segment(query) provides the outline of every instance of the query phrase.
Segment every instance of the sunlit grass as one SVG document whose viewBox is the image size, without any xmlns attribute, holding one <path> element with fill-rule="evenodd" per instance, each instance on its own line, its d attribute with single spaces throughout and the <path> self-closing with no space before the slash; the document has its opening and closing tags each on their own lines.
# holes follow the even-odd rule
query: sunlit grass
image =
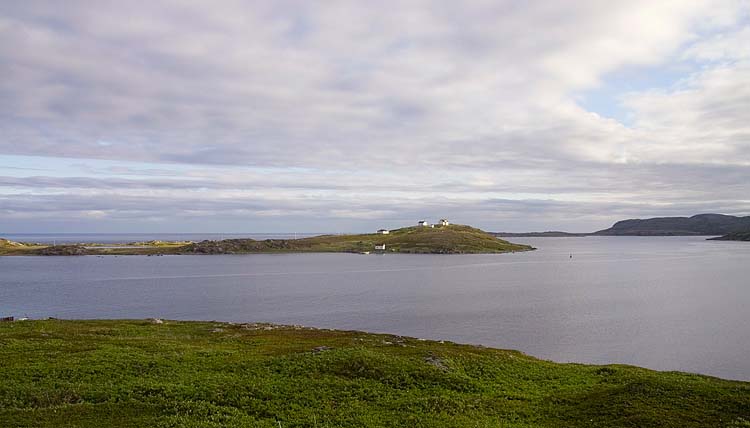
<svg viewBox="0 0 750 428">
<path fill-rule="evenodd" d="M 84 321 L 49 321 L 0 323 L 0 425 L 11 427 L 279 427 L 628 427 L 744 427 L 750 418 L 750 384 L 675 372 L 658 372 L 627 366 L 593 366 L 545 362 L 516 352 L 382 335 L 261 325 L 232 325 L 212 322 Z"/>
</svg>

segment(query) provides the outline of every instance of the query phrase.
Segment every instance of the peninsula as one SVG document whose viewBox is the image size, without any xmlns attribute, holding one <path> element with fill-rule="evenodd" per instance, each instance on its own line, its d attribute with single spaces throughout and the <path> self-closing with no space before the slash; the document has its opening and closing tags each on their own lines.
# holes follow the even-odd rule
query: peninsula
<svg viewBox="0 0 750 428">
<path fill-rule="evenodd" d="M 268 239 L 264 240 L 242 239 L 231 239 L 216 241 L 186 242 L 163 242 L 157 241 L 110 246 L 100 244 L 48 245 L 20 243 L 0 239 L 0 255 L 157 255 L 277 253 L 321 252 L 372 253 L 457 254 L 502 253 L 534 250 L 531 246 L 511 243 L 500 239 L 479 229 L 464 225 L 451 224 L 428 226 L 422 225 L 391 230 L 382 230 L 377 233 L 367 234 L 326 235 L 297 239 Z"/>
<path fill-rule="evenodd" d="M 597 236 L 704 236 L 727 235 L 720 240 L 742 240 L 743 233 L 747 234 L 750 230 L 750 216 L 741 217 L 719 214 L 700 214 L 689 217 L 661 217 L 642 219 L 630 219 L 618 221 L 609 228 L 590 233 L 571 233 L 558 231 L 536 232 L 492 232 L 493 236 L 510 238 L 521 237 L 574 237 Z"/>
<path fill-rule="evenodd" d="M 630 219 L 617 222 L 610 228 L 598 231 L 592 234 L 599 236 L 677 236 L 700 235 L 723 235 L 736 232 L 750 230 L 750 216 L 742 217 L 718 214 L 700 214 L 689 217 L 667 217 L 643 219 Z"/>
<path fill-rule="evenodd" d="M 710 238 L 710 240 L 733 241 L 750 241 L 750 228 L 749 230 L 740 232 L 735 232 L 724 235 L 720 237 Z"/>
<path fill-rule="evenodd" d="M 8 427 L 272 427 L 644 427 L 747 427 L 750 423 L 750 383 L 692 374 L 654 371 L 631 366 L 564 364 L 536 359 L 519 352 L 391 335 L 250 323 L 188 322 L 155 319 L 76 321 L 51 320 L 0 322 L 0 420 Z"/>
</svg>

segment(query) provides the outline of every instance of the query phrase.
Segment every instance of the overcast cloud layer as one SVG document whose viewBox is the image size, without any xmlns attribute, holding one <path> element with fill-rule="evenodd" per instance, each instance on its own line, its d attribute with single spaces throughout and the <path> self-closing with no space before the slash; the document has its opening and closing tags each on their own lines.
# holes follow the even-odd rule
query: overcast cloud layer
<svg viewBox="0 0 750 428">
<path fill-rule="evenodd" d="M 750 215 L 750 1 L 602 1 L 336 2 L 242 1 L 2 2 L 0 10 L 0 232 L 85 231 L 356 231 L 446 217 L 492 230 L 597 230 L 621 218 L 717 212 Z"/>
</svg>

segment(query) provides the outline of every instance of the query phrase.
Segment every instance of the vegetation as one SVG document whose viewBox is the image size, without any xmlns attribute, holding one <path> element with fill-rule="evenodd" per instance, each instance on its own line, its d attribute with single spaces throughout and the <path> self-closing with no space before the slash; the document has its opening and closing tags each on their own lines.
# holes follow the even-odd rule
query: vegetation
<svg viewBox="0 0 750 428">
<path fill-rule="evenodd" d="M 596 232 L 593 235 L 665 236 L 692 235 L 722 235 L 739 231 L 750 230 L 750 217 L 740 217 L 717 214 L 701 214 L 690 217 L 669 217 L 645 219 L 635 219 L 619 221 L 610 228 Z"/>
<path fill-rule="evenodd" d="M 137 242 L 119 245 L 96 243 L 84 243 L 53 245 L 20 243 L 0 238 L 0 256 L 15 255 L 22 255 L 31 256 L 35 255 L 48 256 L 100 255 L 152 255 L 177 254 L 179 249 L 184 248 L 190 242 L 171 242 L 161 241 Z"/>
<path fill-rule="evenodd" d="M 462 225 L 427 227 L 417 226 L 392 230 L 388 235 L 372 234 L 350 235 L 325 235 L 293 240 L 273 240 L 257 241 L 245 239 L 236 239 L 221 241 L 206 241 L 186 247 L 183 251 L 190 253 L 219 253 L 282 252 L 367 252 L 374 251 L 376 245 L 386 244 L 386 252 L 413 253 L 436 253 L 447 254 L 470 253 L 498 253 L 531 250 L 529 246 L 509 243 L 478 229 Z"/>
<path fill-rule="evenodd" d="M 151 255 L 174 254 L 227 254 L 293 252 L 373 252 L 376 245 L 386 245 L 386 252 L 454 254 L 469 253 L 499 253 L 532 250 L 530 246 L 510 243 L 478 229 L 462 225 L 451 225 L 447 226 L 425 227 L 417 226 L 393 230 L 388 235 L 372 234 L 344 235 L 327 235 L 298 239 L 270 239 L 261 241 L 250 239 L 230 239 L 219 241 L 204 241 L 196 243 L 154 241 L 141 243 L 134 243 L 114 248 L 109 248 L 100 244 L 68 245 L 41 247 L 14 247 L 1 254 L 8 255 L 82 255 L 86 254 L 107 255 L 125 255 L 132 254 Z"/>
<path fill-rule="evenodd" d="M 659 372 L 623 365 L 593 366 L 542 361 L 517 352 L 393 336 L 257 324 L 227 324 L 212 322 L 135 321 L 45 321 L 0 322 L 0 422 L 11 427 L 310 427 L 750 427 L 750 383 L 675 372 Z"/>
<path fill-rule="evenodd" d="M 712 238 L 709 240 L 717 240 L 740 241 L 750 241 L 750 230 L 746 231 L 736 232 L 724 235 L 720 237 Z"/>
<path fill-rule="evenodd" d="M 5 255 L 30 254 L 37 250 L 44 248 L 45 246 L 33 244 L 12 241 L 5 239 L 0 238 L 0 256 Z"/>
</svg>

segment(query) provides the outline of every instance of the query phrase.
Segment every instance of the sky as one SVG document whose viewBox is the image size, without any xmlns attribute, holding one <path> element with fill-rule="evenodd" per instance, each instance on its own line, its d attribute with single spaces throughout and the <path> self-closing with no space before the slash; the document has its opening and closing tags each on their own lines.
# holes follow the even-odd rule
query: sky
<svg viewBox="0 0 750 428">
<path fill-rule="evenodd" d="M 750 215 L 750 1 L 412 1 L 408 2 L 306 1 L 28 1 L 0 1 L 0 232 L 356 232 L 398 227 L 443 218 L 493 231 L 595 231 L 621 219 L 708 213 Z"/>
</svg>

